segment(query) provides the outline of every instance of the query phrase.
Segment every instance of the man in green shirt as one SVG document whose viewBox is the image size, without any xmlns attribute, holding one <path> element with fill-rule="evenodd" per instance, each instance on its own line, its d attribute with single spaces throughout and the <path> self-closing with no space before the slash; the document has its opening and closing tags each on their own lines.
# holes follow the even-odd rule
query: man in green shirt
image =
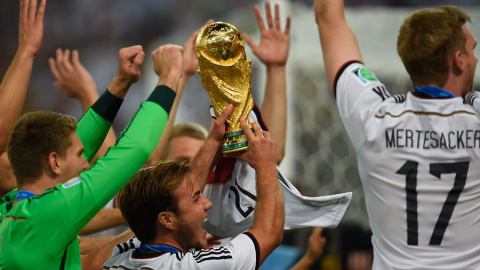
<svg viewBox="0 0 480 270">
<path fill-rule="evenodd" d="M 20 118 L 11 135 L 8 146 L 8 154 L 18 185 L 18 193 L 11 207 L 0 225 L 0 269 L 81 269 L 79 247 L 77 234 L 83 227 L 103 206 L 137 171 L 146 161 L 161 137 L 182 71 L 182 50 L 179 46 L 168 45 L 159 48 L 152 55 L 155 72 L 161 77 L 157 86 L 148 99 L 144 102 L 115 145 L 90 168 L 84 154 L 94 148 L 87 138 L 80 139 L 83 118 L 77 126 L 74 118 L 50 112 L 39 112 L 26 114 Z M 140 45 L 119 50 L 119 72 L 108 88 L 107 96 L 117 92 L 124 92 L 140 78 L 140 69 L 145 55 Z M 101 113 L 102 107 L 93 108 L 91 113 L 99 117 L 89 118 L 103 121 L 109 117 Z M 32 7 L 29 0 L 22 0 L 22 4 Z M 39 11 L 45 8 L 45 2 L 41 2 Z M 89 146 L 84 149 L 84 144 Z"/>
</svg>

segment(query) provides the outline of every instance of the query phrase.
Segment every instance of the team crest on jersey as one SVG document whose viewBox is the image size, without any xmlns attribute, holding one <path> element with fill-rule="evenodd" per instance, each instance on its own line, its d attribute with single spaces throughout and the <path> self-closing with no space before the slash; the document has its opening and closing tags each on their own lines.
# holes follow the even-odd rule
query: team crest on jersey
<svg viewBox="0 0 480 270">
<path fill-rule="evenodd" d="M 376 82 L 378 81 L 374 74 L 368 70 L 364 67 L 359 68 L 355 69 L 352 72 L 359 81 L 363 84 L 367 84 L 371 82 Z"/>
<path fill-rule="evenodd" d="M 63 185 L 64 188 L 68 188 L 80 183 L 83 180 L 79 177 L 76 177 L 68 181 L 64 184 Z"/>
</svg>

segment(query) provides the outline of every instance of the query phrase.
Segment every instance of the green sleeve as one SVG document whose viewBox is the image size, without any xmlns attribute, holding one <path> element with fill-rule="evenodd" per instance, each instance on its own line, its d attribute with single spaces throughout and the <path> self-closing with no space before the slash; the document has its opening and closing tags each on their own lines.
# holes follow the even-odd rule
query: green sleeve
<svg viewBox="0 0 480 270">
<path fill-rule="evenodd" d="M 62 185 L 57 185 L 54 192 L 42 194 L 43 200 L 39 200 L 38 208 L 39 212 L 34 216 L 44 220 L 37 224 L 50 224 L 55 221 L 56 226 L 44 226 L 35 235 L 45 235 L 44 241 L 50 242 L 49 249 L 56 243 L 61 243 L 65 240 L 74 238 L 86 224 L 136 173 L 144 164 L 154 150 L 162 134 L 168 119 L 169 111 L 176 94 L 166 86 L 156 88 L 148 100 L 143 103 L 131 121 L 122 133 L 115 146 L 111 147 L 104 157 L 98 159 L 92 167 L 82 172 L 80 176 Z M 52 252 L 59 252 L 60 246 Z"/>
<path fill-rule="evenodd" d="M 83 154 L 87 161 L 91 161 L 102 144 L 124 99 L 116 97 L 106 90 L 98 100 L 87 110 L 78 123 L 76 133 L 79 137 L 85 149 Z"/>
</svg>

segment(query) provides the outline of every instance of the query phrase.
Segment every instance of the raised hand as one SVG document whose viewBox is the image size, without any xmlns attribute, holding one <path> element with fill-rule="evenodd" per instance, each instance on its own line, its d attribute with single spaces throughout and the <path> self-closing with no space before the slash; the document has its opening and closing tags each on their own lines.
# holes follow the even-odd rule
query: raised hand
<svg viewBox="0 0 480 270">
<path fill-rule="evenodd" d="M 46 4 L 46 0 L 42 0 L 39 5 L 37 10 L 38 0 L 21 0 L 20 5 L 19 35 L 19 39 L 18 52 L 26 53 L 30 56 L 35 56 L 39 51 L 42 43 L 43 37 L 44 24 L 43 21 L 45 12 Z"/>
<path fill-rule="evenodd" d="M 179 82 L 183 74 L 183 51 L 182 47 L 175 45 L 169 45 L 171 44 L 158 47 L 152 54 L 153 65 L 155 73 L 159 76 L 159 81 L 156 85 L 165 85 L 171 88 L 172 90 L 177 91 Z"/>
<path fill-rule="evenodd" d="M 287 16 L 286 26 L 284 31 L 281 30 L 281 24 L 279 12 L 279 5 L 275 3 L 275 17 L 273 20 L 270 2 L 267 1 L 265 6 L 268 28 L 266 27 L 258 5 L 254 8 L 256 20 L 260 31 L 261 37 L 260 43 L 256 44 L 248 34 L 243 34 L 243 36 L 248 45 L 252 48 L 253 53 L 267 66 L 285 66 L 288 57 L 290 36 L 289 35 L 291 17 Z"/>
<path fill-rule="evenodd" d="M 143 63 L 145 56 L 142 46 L 139 45 L 125 48 L 124 48 L 119 51 L 119 64 L 118 77 L 124 78 L 132 84 L 136 82 L 140 79 L 141 73 L 141 67 Z"/>
<path fill-rule="evenodd" d="M 119 54 L 119 67 L 117 76 L 113 79 L 108 89 L 112 94 L 120 98 L 124 98 L 129 89 L 130 86 L 135 83 L 140 79 L 141 73 L 141 67 L 143 63 L 145 56 L 142 46 L 137 45 L 129 47 L 120 49 Z"/>
<path fill-rule="evenodd" d="M 271 140 L 270 133 L 266 131 L 262 131 L 258 123 L 252 123 L 252 126 L 255 132 L 252 132 L 246 123 L 245 119 L 243 116 L 240 120 L 240 124 L 244 133 L 247 138 L 248 142 L 248 148 L 246 151 L 236 152 L 224 154 L 225 157 L 230 157 L 237 158 L 245 160 L 248 164 L 256 170 L 267 168 L 269 165 L 275 167 L 276 163 L 276 145 L 275 141 Z"/>
<path fill-rule="evenodd" d="M 307 250 L 303 257 L 292 267 L 288 270 L 299 270 L 310 269 L 313 264 L 322 256 L 327 240 L 322 234 L 323 228 L 314 228 L 309 238 Z"/>
<path fill-rule="evenodd" d="M 310 257 L 313 261 L 317 260 L 323 253 L 327 240 L 326 238 L 322 236 L 323 228 L 314 228 L 309 238 L 308 244 L 307 253 L 306 255 Z"/>
<path fill-rule="evenodd" d="M 93 104 L 98 97 L 96 84 L 90 74 L 80 62 L 79 57 L 79 53 L 76 49 L 71 52 L 68 50 L 57 49 L 56 54 L 56 59 L 50 58 L 49 61 L 51 71 L 56 80 L 54 85 L 67 96 L 78 99 L 81 103 L 83 107 L 84 103 L 86 106 L 85 110 Z"/>
<path fill-rule="evenodd" d="M 185 43 L 183 51 L 183 64 L 184 76 L 188 77 L 189 76 L 193 75 L 197 70 L 199 65 L 198 60 L 196 56 L 195 49 L 195 44 L 196 38 L 199 33 L 204 26 L 208 24 L 213 23 L 213 20 L 209 20 L 201 27 L 191 35 L 186 43 Z"/>
<path fill-rule="evenodd" d="M 43 23 L 46 5 L 46 0 L 42 0 L 37 9 L 38 0 L 20 0 L 19 28 L 19 41 L 16 53 L 11 63 L 0 84 L 0 154 L 4 152 L 10 134 L 18 118 L 21 113 L 29 83 L 35 56 L 39 52 L 43 38 L 44 23 Z"/>
</svg>

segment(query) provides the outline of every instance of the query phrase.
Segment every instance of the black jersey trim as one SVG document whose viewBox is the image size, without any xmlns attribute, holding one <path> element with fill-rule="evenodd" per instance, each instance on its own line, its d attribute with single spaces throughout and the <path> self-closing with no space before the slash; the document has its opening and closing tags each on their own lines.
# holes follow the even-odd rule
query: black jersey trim
<svg viewBox="0 0 480 270">
<path fill-rule="evenodd" d="M 93 110 L 99 115 L 106 120 L 112 124 L 123 102 L 123 99 L 117 97 L 110 93 L 108 89 L 107 89 L 90 108 Z"/>
<path fill-rule="evenodd" d="M 135 237 L 132 237 L 126 242 L 118 244 L 116 246 L 118 249 L 120 254 L 125 252 L 131 249 L 135 249 L 136 248 L 134 242 L 133 242 Z"/>
<path fill-rule="evenodd" d="M 8 205 L 7 203 L 5 207 L 7 212 L 9 212 L 13 206 L 13 202 L 9 202 Z"/>
<path fill-rule="evenodd" d="M 171 252 L 164 252 L 166 251 L 158 252 L 141 252 L 138 248 L 134 250 L 131 256 L 132 258 L 137 259 L 150 259 L 158 257 L 168 253 L 173 253 Z"/>
<path fill-rule="evenodd" d="M 230 255 L 222 255 L 218 256 L 211 256 L 200 259 L 197 259 L 196 262 L 199 263 L 206 261 L 217 260 L 223 260 L 232 259 L 232 256 Z"/>
<path fill-rule="evenodd" d="M 147 101 L 151 101 L 156 103 L 166 110 L 165 111 L 169 114 L 174 101 L 176 96 L 176 94 L 172 89 L 167 86 L 163 85 L 158 85 L 160 86 L 156 86 L 154 90 L 148 98 Z"/>
<path fill-rule="evenodd" d="M 288 183 L 284 178 L 280 172 L 278 172 L 278 177 L 281 182 L 289 189 L 292 189 Z"/>
<path fill-rule="evenodd" d="M 198 263 L 205 262 L 203 261 L 219 260 L 223 260 L 232 259 L 233 257 L 228 249 L 227 249 L 223 247 L 218 247 L 220 248 L 211 248 L 207 250 L 202 250 L 193 255 L 194 260 Z"/>
<path fill-rule="evenodd" d="M 66 262 L 66 259 L 68 247 L 66 248 L 65 249 L 64 254 L 63 254 L 60 266 L 60 268 L 58 269 L 63 270 L 65 269 Z"/>
<path fill-rule="evenodd" d="M 346 68 L 350 65 L 354 63 L 358 63 L 362 64 L 364 63 L 358 60 L 351 60 L 342 65 L 338 71 L 337 72 L 335 76 L 333 86 L 333 90 L 335 98 L 336 98 L 336 89 L 339 77 L 340 77 Z"/>
<path fill-rule="evenodd" d="M 478 92 L 472 92 L 468 93 L 465 97 L 465 102 L 471 104 L 469 105 L 473 105 L 475 99 L 478 98 Z"/>
<path fill-rule="evenodd" d="M 406 99 L 405 95 L 401 94 L 398 94 L 391 97 L 395 98 L 394 99 L 396 104 L 397 103 L 403 103 L 407 100 Z"/>
<path fill-rule="evenodd" d="M 262 129 L 264 131 L 268 131 L 268 128 L 263 119 L 262 114 L 261 116 L 261 111 L 256 103 L 255 102 L 252 110 L 253 110 L 257 118 L 258 123 Z"/>
<path fill-rule="evenodd" d="M 255 269 L 258 270 L 260 265 L 259 266 L 260 256 L 260 250 L 258 242 L 253 234 L 249 232 L 244 232 L 243 234 L 247 235 L 252 241 L 255 247 L 256 257 L 256 262 Z"/>
</svg>

